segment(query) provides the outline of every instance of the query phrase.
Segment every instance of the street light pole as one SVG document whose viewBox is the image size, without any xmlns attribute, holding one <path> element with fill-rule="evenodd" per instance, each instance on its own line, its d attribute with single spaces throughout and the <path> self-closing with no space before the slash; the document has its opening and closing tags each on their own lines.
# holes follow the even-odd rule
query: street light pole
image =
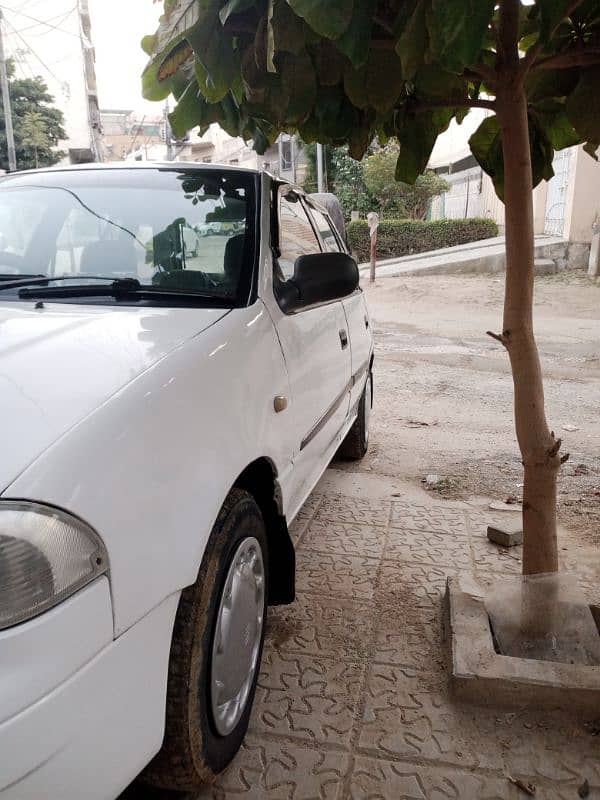
<svg viewBox="0 0 600 800">
<path fill-rule="evenodd" d="M 11 104 L 8 79 L 7 67 L 4 48 L 3 27 L 3 14 L 0 8 L 0 82 L 1 86 L 8 154 L 9 171 L 16 171 L 17 167 Z"/>
</svg>

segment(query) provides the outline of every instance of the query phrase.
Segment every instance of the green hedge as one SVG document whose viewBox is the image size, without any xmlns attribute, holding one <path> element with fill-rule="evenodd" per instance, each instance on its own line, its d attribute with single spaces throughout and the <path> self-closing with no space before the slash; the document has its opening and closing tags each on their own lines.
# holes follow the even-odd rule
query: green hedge
<svg viewBox="0 0 600 800">
<path fill-rule="evenodd" d="M 457 245 L 497 236 L 498 228 L 493 220 L 480 218 L 427 221 L 401 220 L 385 220 L 379 223 L 377 249 L 378 260 L 403 256 Z M 370 241 L 367 221 L 361 220 L 350 223 L 347 228 L 349 246 L 361 262 L 369 260 L 370 254 Z"/>
</svg>

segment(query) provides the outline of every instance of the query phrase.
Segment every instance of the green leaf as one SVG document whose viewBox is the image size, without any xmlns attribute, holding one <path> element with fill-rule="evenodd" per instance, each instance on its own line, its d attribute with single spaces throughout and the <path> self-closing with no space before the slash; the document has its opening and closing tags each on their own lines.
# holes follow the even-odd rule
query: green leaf
<svg viewBox="0 0 600 800">
<path fill-rule="evenodd" d="M 580 143 L 580 138 L 570 122 L 566 112 L 565 104 L 559 100 L 553 99 L 548 99 L 539 102 L 531 107 L 531 114 L 536 117 L 546 134 L 554 150 L 560 150 Z"/>
<path fill-rule="evenodd" d="M 423 65 L 416 74 L 414 81 L 415 93 L 422 99 L 428 99 L 448 101 L 448 106 L 452 106 L 452 101 L 460 101 L 466 99 L 467 93 L 467 82 L 456 75 L 443 70 L 435 65 Z"/>
<path fill-rule="evenodd" d="M 183 138 L 188 131 L 200 124 L 205 109 L 206 103 L 200 95 L 198 85 L 196 80 L 192 80 L 181 97 L 175 109 L 169 116 L 169 120 L 173 133 L 176 138 Z"/>
<path fill-rule="evenodd" d="M 438 129 L 432 113 L 421 113 L 414 116 L 406 116 L 402 121 L 401 126 L 397 132 L 397 136 L 400 144 L 400 151 L 396 166 L 396 180 L 412 185 L 424 171 L 427 165 L 438 135 Z"/>
<path fill-rule="evenodd" d="M 402 74 L 401 63 L 395 52 L 391 50 L 374 49 L 370 51 L 366 69 L 366 82 L 369 100 L 369 104 L 380 113 L 384 114 L 391 110 L 395 105 L 404 88 L 404 82 Z"/>
<path fill-rule="evenodd" d="M 429 33 L 432 52 L 442 67 L 452 72 L 461 73 L 465 67 L 476 63 L 483 46 L 487 30 L 494 11 L 495 0 L 432 0 L 431 8 L 427 16 L 427 26 Z"/>
<path fill-rule="evenodd" d="M 362 0 L 359 2 L 355 2 L 353 15 L 348 27 L 341 37 L 336 40 L 335 45 L 341 52 L 349 58 L 355 68 L 358 68 L 366 63 L 368 55 L 373 23 L 373 15 L 377 0 Z"/>
<path fill-rule="evenodd" d="M 313 50 L 313 58 L 316 71 L 319 78 L 319 83 L 324 86 L 334 86 L 341 82 L 347 62 L 344 57 L 329 40 L 322 40 L 320 44 Z"/>
<path fill-rule="evenodd" d="M 288 4 L 286 0 L 275 0 L 273 8 L 272 27 L 273 29 L 275 52 L 284 51 L 296 54 L 301 52 L 305 49 L 306 39 L 306 29 L 304 21 L 294 13 Z"/>
<path fill-rule="evenodd" d="M 504 167 L 500 124 L 496 116 L 492 116 L 485 119 L 469 140 L 471 151 L 475 158 L 482 168 L 492 179 L 497 195 L 502 200 L 504 196 Z"/>
<path fill-rule="evenodd" d="M 536 70 L 530 73 L 527 78 L 525 84 L 525 89 L 529 103 L 533 103 L 550 98 L 557 98 L 566 97 L 571 94 L 577 84 L 579 77 L 579 69 Z"/>
<path fill-rule="evenodd" d="M 219 17 L 222 24 L 224 26 L 229 17 L 234 14 L 238 14 L 243 12 L 250 8 L 255 4 L 255 0 L 228 0 L 219 12 Z"/>
<path fill-rule="evenodd" d="M 297 15 L 303 18 L 312 29 L 321 36 L 331 39 L 339 39 L 349 26 L 355 4 L 354 0 L 287 0 L 290 6 Z"/>
<path fill-rule="evenodd" d="M 497 117 L 493 116 L 485 119 L 469 140 L 471 151 L 482 168 L 492 178 L 498 197 L 503 201 L 505 184 L 501 129 Z M 546 132 L 538 119 L 530 115 L 529 120 L 529 132 L 533 187 L 537 186 L 543 179 L 548 180 L 554 175 L 552 164 L 554 153 L 554 149 Z"/>
<path fill-rule="evenodd" d="M 348 151 L 350 156 L 359 161 L 365 154 L 373 138 L 373 131 L 366 117 L 363 117 L 360 124 L 356 125 L 353 129 L 348 144 Z"/>
<path fill-rule="evenodd" d="M 154 52 L 158 42 L 158 35 L 147 35 L 142 38 L 141 43 L 141 48 L 147 55 L 152 56 Z"/>
<path fill-rule="evenodd" d="M 341 144 L 347 141 L 358 123 L 358 112 L 346 97 L 339 87 L 320 87 L 315 110 L 315 114 L 319 127 L 319 140 L 328 141 L 335 144 Z"/>
<path fill-rule="evenodd" d="M 234 48 L 233 37 L 223 31 L 216 16 L 214 18 L 199 25 L 191 32 L 186 37 L 193 49 L 196 57 L 196 76 L 201 93 L 209 103 L 215 103 L 221 101 L 235 84 L 239 81 L 241 73 L 241 63 L 239 51 Z"/>
<path fill-rule="evenodd" d="M 566 105 L 567 116 L 580 137 L 581 141 L 587 142 L 586 152 L 594 152 L 600 145 L 600 92 L 598 88 L 600 84 L 600 67 L 595 67 L 582 73 L 578 84 L 567 100 Z"/>
<path fill-rule="evenodd" d="M 170 89 L 173 96 L 178 101 L 187 89 L 192 79 L 190 74 L 186 74 L 187 70 L 185 72 L 181 69 L 170 79 Z"/>
<path fill-rule="evenodd" d="M 555 30 L 565 18 L 569 7 L 573 5 L 572 0 L 537 0 L 537 6 L 539 10 L 539 26 L 540 40 L 543 42 L 549 42 Z"/>
<path fill-rule="evenodd" d="M 282 83 L 289 94 L 290 100 L 287 108 L 283 109 L 285 122 L 289 124 L 298 124 L 310 116 L 317 97 L 317 82 L 313 64 L 309 54 L 305 52 L 301 55 L 297 56 L 287 53 L 281 53 L 277 58 L 278 71 L 281 76 Z"/>
<path fill-rule="evenodd" d="M 530 116 L 529 119 L 529 132 L 531 153 L 533 186 L 534 188 L 540 183 L 542 179 L 549 180 L 553 177 L 554 171 L 552 166 L 554 155 L 554 149 L 545 129 L 540 123 L 539 120 Z"/>
<path fill-rule="evenodd" d="M 426 21 L 427 13 L 431 0 L 417 0 L 411 15 L 403 22 L 395 50 L 400 56 L 402 72 L 406 80 L 412 80 L 419 67 L 423 64 L 428 47 L 428 35 Z M 406 7 L 410 6 L 407 1 Z"/>
<path fill-rule="evenodd" d="M 347 95 L 354 106 L 360 109 L 366 109 L 369 105 L 369 97 L 367 89 L 366 72 L 366 67 L 356 70 L 350 66 L 346 68 L 344 75 L 344 88 Z"/>
</svg>

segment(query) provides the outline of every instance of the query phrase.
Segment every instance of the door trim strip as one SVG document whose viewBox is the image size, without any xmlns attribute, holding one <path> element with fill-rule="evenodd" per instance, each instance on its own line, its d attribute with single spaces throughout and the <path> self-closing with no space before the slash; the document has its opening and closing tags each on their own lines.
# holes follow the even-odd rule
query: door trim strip
<svg viewBox="0 0 600 800">
<path fill-rule="evenodd" d="M 337 410 L 352 387 L 352 378 L 345 386 L 342 391 L 323 415 L 304 438 L 301 443 L 300 448 L 301 452 L 318 434 Z"/>
<path fill-rule="evenodd" d="M 369 364 L 368 359 L 351 378 L 338 396 L 301 442 L 300 451 L 302 451 L 318 434 L 337 410 L 350 390 L 360 381 L 364 374 L 368 370 Z"/>
</svg>

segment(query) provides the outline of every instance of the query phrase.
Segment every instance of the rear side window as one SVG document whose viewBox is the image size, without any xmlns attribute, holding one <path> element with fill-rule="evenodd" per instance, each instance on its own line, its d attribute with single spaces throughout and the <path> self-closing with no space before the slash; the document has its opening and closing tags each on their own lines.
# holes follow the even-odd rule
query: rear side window
<svg viewBox="0 0 600 800">
<path fill-rule="evenodd" d="M 293 193 L 280 198 L 280 256 L 278 260 L 284 281 L 293 276 L 295 260 L 300 256 L 322 252 L 319 242 L 299 197 Z"/>
<path fill-rule="evenodd" d="M 339 243 L 330 223 L 326 216 L 316 209 L 311 207 L 310 212 L 315 222 L 316 226 L 323 241 L 324 249 L 330 252 L 339 252 L 340 250 Z"/>
</svg>

